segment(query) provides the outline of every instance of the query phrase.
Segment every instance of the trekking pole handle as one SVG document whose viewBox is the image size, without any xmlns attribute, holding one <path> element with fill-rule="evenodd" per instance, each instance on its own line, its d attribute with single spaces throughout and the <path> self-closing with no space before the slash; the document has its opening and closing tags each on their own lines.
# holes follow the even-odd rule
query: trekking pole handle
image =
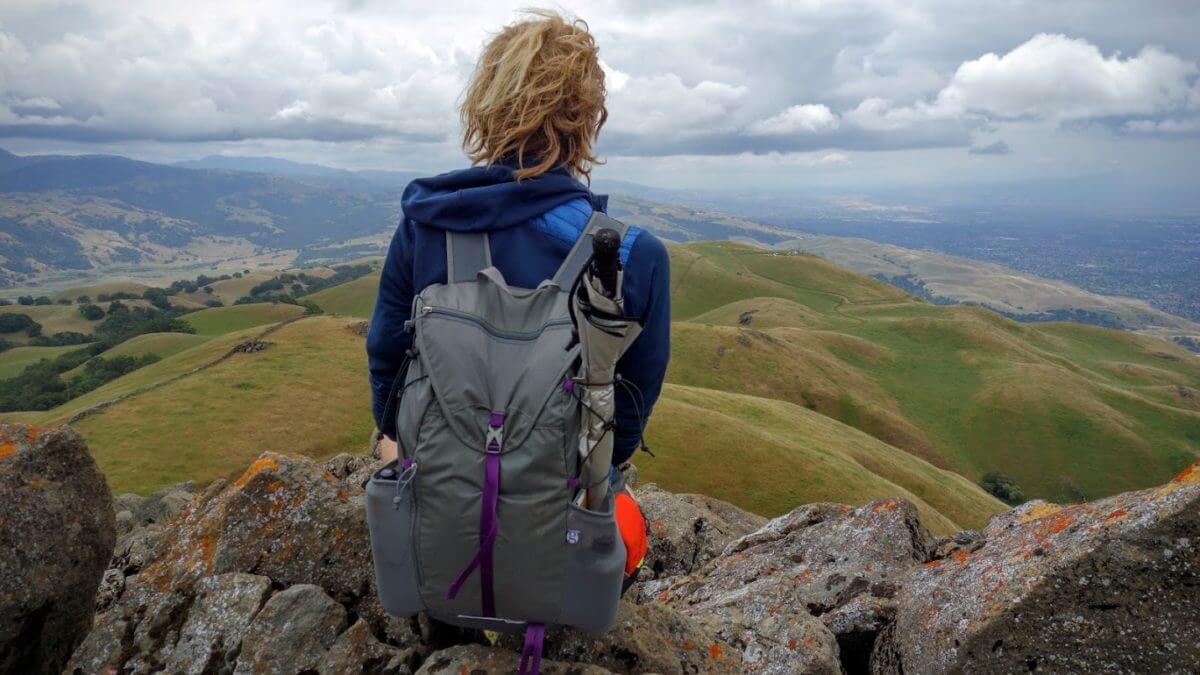
<svg viewBox="0 0 1200 675">
<path fill-rule="evenodd" d="M 621 243 L 621 236 L 617 231 L 611 228 L 602 228 L 594 234 L 592 244 L 593 251 L 592 262 L 592 272 L 600 282 L 605 293 L 609 298 L 616 297 L 618 273 L 620 269 L 619 254 Z"/>
</svg>

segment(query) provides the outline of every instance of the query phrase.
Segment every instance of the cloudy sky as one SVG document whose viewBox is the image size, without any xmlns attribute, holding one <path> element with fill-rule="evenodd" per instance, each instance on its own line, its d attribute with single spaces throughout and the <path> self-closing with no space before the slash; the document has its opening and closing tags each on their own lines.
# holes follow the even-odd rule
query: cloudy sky
<svg viewBox="0 0 1200 675">
<path fill-rule="evenodd" d="M 599 41 L 609 81 L 611 117 L 600 146 L 609 163 L 596 176 L 672 187 L 788 189 L 793 186 L 945 186 L 1039 180 L 1096 181 L 1096 185 L 1149 185 L 1200 190 L 1200 2 L 1004 1 L 709 2 L 610 0 L 549 5 L 588 20 Z M 346 167 L 442 170 L 461 164 L 455 106 L 483 41 L 530 3 L 384 0 L 211 2 L 160 0 L 5 0 L 0 7 L 0 146 L 18 152 L 111 152 L 155 160 L 187 159 L 212 154 L 267 154 Z"/>
</svg>

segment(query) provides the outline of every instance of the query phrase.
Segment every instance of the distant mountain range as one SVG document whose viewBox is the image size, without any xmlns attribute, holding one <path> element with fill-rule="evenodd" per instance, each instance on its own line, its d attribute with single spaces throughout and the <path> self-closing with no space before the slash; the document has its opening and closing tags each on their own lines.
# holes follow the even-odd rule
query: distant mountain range
<svg viewBox="0 0 1200 675">
<path fill-rule="evenodd" d="M 212 156 L 165 166 L 116 156 L 20 156 L 0 150 L 0 288 L 26 285 L 56 275 L 102 276 L 105 269 L 135 270 L 141 267 L 187 270 L 214 263 L 275 267 L 382 254 L 395 224 L 404 187 L 421 173 L 394 171 L 354 171 L 270 157 Z M 611 193 L 610 213 L 670 241 L 732 240 L 815 253 L 856 271 L 873 275 L 938 304 L 973 302 L 1022 320 L 1070 320 L 1155 333 L 1165 337 L 1200 335 L 1200 325 L 1153 308 L 1143 301 L 1091 293 L 1071 284 L 1013 270 L 1006 266 L 848 237 L 809 235 L 797 227 L 742 218 L 717 209 L 701 193 L 667 190 L 618 181 L 600 181 L 595 189 Z"/>
<path fill-rule="evenodd" d="M 105 155 L 67 156 L 19 156 L 0 150 L 0 286 L 19 285 L 40 274 L 70 270 L 90 270 L 112 265 L 168 265 L 219 259 L 230 254 L 247 255 L 274 250 L 297 250 L 378 234 L 394 224 L 402 190 L 413 174 L 394 172 L 350 172 L 265 158 L 209 158 L 177 167 Z"/>
</svg>

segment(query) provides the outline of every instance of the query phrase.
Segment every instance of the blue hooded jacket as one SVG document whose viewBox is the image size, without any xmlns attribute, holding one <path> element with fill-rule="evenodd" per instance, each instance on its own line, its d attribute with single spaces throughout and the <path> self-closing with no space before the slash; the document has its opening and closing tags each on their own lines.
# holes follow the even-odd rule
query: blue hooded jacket
<svg viewBox="0 0 1200 675">
<path fill-rule="evenodd" d="M 553 276 L 595 209 L 606 210 L 607 197 L 595 195 L 562 169 L 517 182 L 510 166 L 496 165 L 459 170 L 409 183 L 402 198 L 403 218 L 391 242 L 382 273 L 376 305 L 366 341 L 375 421 L 382 433 L 395 438 L 395 419 L 383 419 L 388 397 L 412 338 L 402 327 L 410 317 L 413 296 L 429 285 L 447 282 L 445 231 L 488 232 L 493 262 L 511 286 L 530 288 Z M 625 462 L 639 446 L 642 430 L 659 395 L 669 359 L 669 258 L 664 244 L 646 230 L 630 226 L 619 253 L 624 270 L 623 291 L 626 313 L 642 323 L 643 331 L 618 362 L 616 373 L 640 390 L 641 398 L 617 387 L 613 464 Z"/>
</svg>

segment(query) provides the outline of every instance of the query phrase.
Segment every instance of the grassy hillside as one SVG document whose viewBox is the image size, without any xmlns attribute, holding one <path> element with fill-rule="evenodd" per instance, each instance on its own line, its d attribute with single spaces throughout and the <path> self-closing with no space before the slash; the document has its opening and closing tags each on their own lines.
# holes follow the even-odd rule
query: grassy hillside
<svg viewBox="0 0 1200 675">
<path fill-rule="evenodd" d="M 1200 438 L 1200 360 L 1171 344 L 1145 336 L 1071 324 L 1019 324 L 977 307 L 936 307 L 809 255 L 773 252 L 729 243 L 703 243 L 672 248 L 673 355 L 663 396 L 647 434 L 657 456 L 637 455 L 644 476 L 675 490 L 704 492 L 772 516 L 803 502 L 827 500 L 860 503 L 885 495 L 901 495 L 917 504 L 926 522 L 940 533 L 979 525 L 1004 506 L 974 485 L 984 472 L 999 471 L 1015 478 L 1030 496 L 1073 499 L 1160 483 L 1197 455 Z M 182 338 L 147 337 L 121 346 L 129 351 L 180 350 L 50 412 L 17 414 L 20 419 L 45 423 L 63 421 L 100 402 L 121 400 L 78 421 L 115 490 L 149 491 L 187 478 L 204 481 L 234 473 L 262 450 L 319 455 L 362 450 L 371 427 L 362 338 L 348 328 L 370 313 L 377 277 L 371 276 L 311 295 L 324 309 L 346 317 L 308 317 L 277 327 L 303 310 L 289 305 L 241 305 L 187 315 L 199 334 Z M 233 345 L 271 330 L 264 352 L 230 354 Z"/>
<path fill-rule="evenodd" d="M 181 318 L 196 329 L 196 334 L 204 336 L 220 335 L 252 327 L 265 325 L 297 317 L 303 314 L 305 308 L 294 305 L 281 303 L 256 303 L 206 309 L 185 315 Z"/>
<path fill-rule="evenodd" d="M 370 318 L 374 309 L 376 290 L 378 286 L 380 273 L 373 273 L 352 281 L 334 286 L 303 297 L 303 299 L 312 300 L 326 312 L 336 314 L 364 318 Z"/>
<path fill-rule="evenodd" d="M 133 394 L 119 403 L 76 422 L 114 491 L 148 492 L 182 480 L 209 481 L 235 473 L 266 450 L 322 457 L 364 446 L 373 426 L 369 411 L 369 393 L 360 374 L 365 370 L 362 340 L 346 327 L 354 321 L 314 316 L 283 327 L 266 338 L 271 345 L 261 353 L 225 355 L 239 342 L 262 331 L 258 329 L 229 334 L 131 373 L 52 412 L 21 415 L 22 420 L 43 423 L 59 422 L 85 407 L 126 394 Z M 215 360 L 215 365 L 178 377 Z M 320 395 L 312 395 L 315 384 L 320 383 Z"/>
<path fill-rule="evenodd" d="M 907 297 L 888 285 L 843 270 L 813 256 L 780 254 L 733 244 L 711 242 L 673 251 L 674 353 L 668 381 L 784 400 L 821 412 L 940 466 L 975 479 L 992 470 L 1013 476 L 1029 495 L 1063 499 L 1096 496 L 1160 483 L 1200 454 L 1200 411 L 1194 402 L 1200 390 L 1200 360 L 1174 345 L 1145 336 L 1074 324 L 1019 324 L 982 309 L 964 306 L 938 307 Z"/>
<path fill-rule="evenodd" d="M 0 353 L 0 380 L 13 377 L 20 373 L 25 367 L 43 359 L 53 359 L 60 355 L 73 350 L 82 348 L 87 345 L 68 345 L 66 346 L 46 347 L 32 346 L 16 347 Z"/>
<path fill-rule="evenodd" d="M 161 358 L 165 358 L 194 347 L 207 341 L 210 337 L 191 334 L 170 332 L 172 333 L 149 333 L 136 336 L 98 354 L 102 358 L 108 359 L 119 356 L 140 357 L 149 354 L 153 354 Z M 85 366 L 81 365 L 74 369 L 66 371 L 61 377 L 68 378 L 80 373 Z"/>
</svg>

